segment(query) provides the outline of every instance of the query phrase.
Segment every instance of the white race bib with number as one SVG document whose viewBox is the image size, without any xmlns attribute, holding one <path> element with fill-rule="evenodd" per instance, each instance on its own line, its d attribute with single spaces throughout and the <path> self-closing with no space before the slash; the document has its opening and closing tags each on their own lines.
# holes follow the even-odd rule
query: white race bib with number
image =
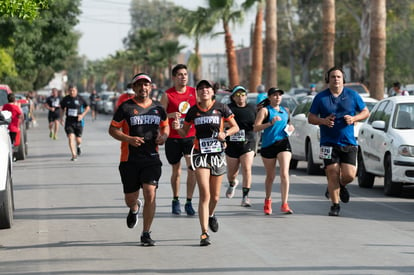
<svg viewBox="0 0 414 275">
<path fill-rule="evenodd" d="M 319 158 L 322 159 L 332 159 L 332 149 L 334 149 L 330 146 L 321 146 L 320 149 L 320 153 Z"/>
<path fill-rule="evenodd" d="M 222 152 L 222 148 L 221 143 L 218 139 L 214 138 L 203 138 L 202 140 L 201 138 L 199 142 L 200 146 L 200 150 L 202 154 L 214 153 L 218 153 Z"/>
<path fill-rule="evenodd" d="M 246 130 L 242 129 L 236 133 L 235 134 L 230 136 L 230 141 L 233 142 L 244 142 L 246 140 L 245 135 L 245 131 Z"/>
<path fill-rule="evenodd" d="M 79 116 L 78 115 L 78 110 L 76 109 L 69 108 L 68 111 L 68 116 L 75 117 Z"/>
</svg>

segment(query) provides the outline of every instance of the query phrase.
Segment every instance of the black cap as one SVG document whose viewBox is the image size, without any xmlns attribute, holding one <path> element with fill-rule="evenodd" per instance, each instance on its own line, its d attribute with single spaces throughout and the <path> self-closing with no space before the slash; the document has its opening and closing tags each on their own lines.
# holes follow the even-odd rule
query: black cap
<svg viewBox="0 0 414 275">
<path fill-rule="evenodd" d="M 282 96 L 284 93 L 284 91 L 278 88 L 273 87 L 269 89 L 267 93 L 268 95 L 269 96 L 273 94 L 279 92 Z"/>
</svg>

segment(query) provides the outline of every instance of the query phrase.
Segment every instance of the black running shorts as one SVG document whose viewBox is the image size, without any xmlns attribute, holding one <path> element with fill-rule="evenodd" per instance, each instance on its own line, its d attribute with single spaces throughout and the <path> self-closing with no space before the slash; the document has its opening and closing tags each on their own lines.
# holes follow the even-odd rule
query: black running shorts
<svg viewBox="0 0 414 275">
<path fill-rule="evenodd" d="M 263 158 L 270 158 L 268 159 L 277 158 L 278 153 L 286 151 L 291 152 L 291 147 L 288 138 L 284 138 L 284 139 L 277 141 L 270 146 L 263 148 L 261 148 L 260 153 Z"/>
<path fill-rule="evenodd" d="M 126 193 L 132 193 L 137 191 L 141 188 L 143 184 L 147 184 L 154 185 L 158 188 L 158 181 L 161 175 L 161 164 L 156 164 L 149 166 L 143 166 L 136 162 L 121 162 L 119 166 L 119 170 L 123 187 L 123 191 L 126 195 Z"/>
<path fill-rule="evenodd" d="M 165 144 L 165 149 L 166 157 L 170 165 L 176 164 L 179 162 L 184 155 L 189 155 L 191 154 L 191 150 L 194 143 L 194 137 L 190 137 L 186 138 L 168 138 Z"/>
</svg>

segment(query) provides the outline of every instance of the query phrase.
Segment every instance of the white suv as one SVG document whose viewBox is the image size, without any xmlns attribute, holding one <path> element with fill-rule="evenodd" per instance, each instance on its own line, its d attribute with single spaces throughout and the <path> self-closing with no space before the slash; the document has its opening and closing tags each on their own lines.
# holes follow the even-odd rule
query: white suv
<svg viewBox="0 0 414 275">
<path fill-rule="evenodd" d="M 8 126 L 11 120 L 11 112 L 7 111 L 1 111 L 0 114 L 0 229 L 10 228 L 13 222 L 13 211 L 14 207 L 13 194 L 12 177 L 11 179 L 12 167 L 12 152 L 11 143 L 9 135 Z"/>
<path fill-rule="evenodd" d="M 367 121 L 360 127 L 358 139 L 359 146 L 358 159 L 358 183 L 360 187 L 372 188 L 376 176 L 384 177 L 384 195 L 395 196 L 400 195 L 403 185 L 414 184 L 414 96 L 396 96 L 384 99 L 377 104 L 372 111 Z"/>
</svg>

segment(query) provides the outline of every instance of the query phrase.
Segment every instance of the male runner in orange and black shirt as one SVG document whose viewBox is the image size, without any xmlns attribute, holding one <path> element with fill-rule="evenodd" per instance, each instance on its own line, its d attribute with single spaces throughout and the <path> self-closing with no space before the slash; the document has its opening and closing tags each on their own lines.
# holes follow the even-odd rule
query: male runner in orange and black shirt
<svg viewBox="0 0 414 275">
<path fill-rule="evenodd" d="M 146 74 L 141 73 L 134 76 L 131 83 L 136 96 L 121 104 L 115 113 L 109 128 L 109 134 L 116 139 L 121 141 L 121 156 L 119 168 L 124 191 L 126 204 L 130 209 L 127 219 L 127 226 L 132 229 L 137 223 L 139 209 L 142 203 L 138 200 L 139 194 L 139 189 L 142 188 L 145 202 L 143 213 L 143 231 L 141 237 L 141 244 L 144 246 L 154 246 L 155 242 L 150 238 L 150 229 L 155 213 L 155 208 L 156 190 L 158 186 L 158 181 L 161 175 L 161 168 L 162 164 L 158 152 L 158 145 L 164 144 L 169 134 L 169 129 L 167 115 L 163 107 L 158 103 L 152 101 L 149 97 L 151 90 L 151 78 Z"/>
</svg>

